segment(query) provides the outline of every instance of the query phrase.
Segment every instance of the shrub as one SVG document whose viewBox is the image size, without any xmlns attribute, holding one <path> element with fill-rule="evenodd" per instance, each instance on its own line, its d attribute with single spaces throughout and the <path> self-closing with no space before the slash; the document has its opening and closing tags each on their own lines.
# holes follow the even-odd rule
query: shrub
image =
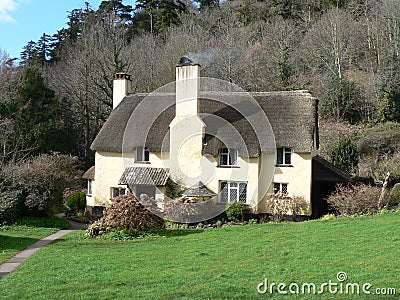
<svg viewBox="0 0 400 300">
<path fill-rule="evenodd" d="M 400 183 L 396 183 L 398 184 L 395 184 L 391 191 L 389 196 L 388 207 L 394 207 L 399 206 L 400 202 Z"/>
<path fill-rule="evenodd" d="M 282 193 L 279 193 L 270 195 L 270 199 L 267 203 L 267 206 L 272 216 L 271 220 L 278 222 L 284 221 L 286 215 L 291 215 L 293 220 L 296 220 L 297 215 L 304 215 L 309 214 L 310 210 L 309 202 L 303 197 L 297 196 L 290 197 L 286 194 Z"/>
<path fill-rule="evenodd" d="M 389 87 L 388 89 L 384 91 L 383 99 L 380 101 L 379 110 L 379 121 L 383 122 L 390 121 L 395 121 L 399 122 L 400 120 L 400 89 L 396 88 L 393 88 Z"/>
<path fill-rule="evenodd" d="M 391 122 L 386 123 L 377 125 L 363 130 L 358 141 L 358 149 L 361 156 L 371 156 L 375 157 L 393 153 L 397 151 L 400 145 L 400 124 Z"/>
<path fill-rule="evenodd" d="M 76 212 L 80 212 L 85 210 L 86 204 L 86 194 L 83 192 L 77 192 L 68 197 L 67 201 L 67 205 L 68 207 Z"/>
<path fill-rule="evenodd" d="M 347 135 L 339 137 L 339 138 L 328 150 L 328 154 L 330 159 L 333 164 L 342 169 L 350 173 L 354 173 L 357 167 L 359 160 L 359 156 L 357 146 L 351 137 Z"/>
<path fill-rule="evenodd" d="M 13 221 L 20 215 L 23 204 L 22 203 L 22 192 L 20 191 L 16 191 L 10 190 L 12 191 L 6 191 L 0 192 L 0 225 L 5 223 L 9 223 Z"/>
<path fill-rule="evenodd" d="M 124 230 L 132 233 L 133 234 L 142 231 L 147 231 L 153 229 L 164 228 L 164 220 L 151 212 L 149 209 L 153 210 L 157 209 L 154 200 L 150 199 L 146 195 L 142 195 L 141 202 L 140 202 L 131 194 L 124 195 L 114 198 L 113 203 L 105 209 L 103 216 L 100 220 L 94 223 L 87 229 L 86 234 L 87 236 L 94 237 L 112 231 Z"/>
<path fill-rule="evenodd" d="M 244 203 L 240 201 L 232 203 L 228 208 L 227 207 L 226 213 L 228 220 L 235 222 L 243 222 L 245 215 L 250 213 L 251 212 L 249 206 Z"/>
<path fill-rule="evenodd" d="M 372 213 L 378 211 L 378 206 L 379 198 L 381 194 L 381 188 L 374 186 L 367 185 L 361 184 L 347 186 L 339 185 L 337 188 L 327 199 L 328 204 L 335 210 L 337 214 L 346 216 L 365 213 Z"/>
<path fill-rule="evenodd" d="M 197 223 L 200 219 L 202 220 L 210 218 L 214 215 L 215 203 L 211 200 L 202 200 L 196 197 L 181 196 L 183 197 L 172 200 L 165 201 L 164 206 L 164 216 L 167 220 L 183 223 Z"/>
<path fill-rule="evenodd" d="M 183 192 L 185 191 L 185 187 L 181 184 L 180 183 L 173 180 L 169 177 L 167 180 L 165 187 L 166 189 L 166 193 L 165 191 L 166 196 L 170 198 L 171 199 L 175 199 L 181 197 L 182 197 Z"/>
<path fill-rule="evenodd" d="M 43 154 L 22 162 L 5 165 L 1 171 L 0 176 L 7 186 L 7 190 L 18 191 L 22 191 L 23 202 L 25 209 L 19 211 L 30 216 L 42 216 L 51 215 L 57 207 L 61 206 L 63 202 L 63 192 L 65 188 L 79 188 L 81 181 L 81 172 L 79 169 L 79 161 L 75 158 L 66 155 L 52 154 Z"/>
</svg>

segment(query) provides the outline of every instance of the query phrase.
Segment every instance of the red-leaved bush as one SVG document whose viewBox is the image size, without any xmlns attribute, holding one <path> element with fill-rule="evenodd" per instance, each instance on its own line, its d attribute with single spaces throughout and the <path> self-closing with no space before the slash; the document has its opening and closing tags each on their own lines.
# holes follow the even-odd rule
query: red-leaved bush
<svg viewBox="0 0 400 300">
<path fill-rule="evenodd" d="M 146 195 L 141 195 L 141 201 L 139 202 L 132 193 L 127 195 L 122 195 L 113 199 L 113 203 L 105 209 L 103 216 L 100 220 L 90 225 L 86 232 L 87 236 L 93 237 L 115 230 L 124 230 L 132 232 L 136 232 L 145 231 L 153 229 L 164 228 L 164 220 L 146 208 L 150 208 L 153 212 L 158 208 L 154 201 Z"/>
</svg>

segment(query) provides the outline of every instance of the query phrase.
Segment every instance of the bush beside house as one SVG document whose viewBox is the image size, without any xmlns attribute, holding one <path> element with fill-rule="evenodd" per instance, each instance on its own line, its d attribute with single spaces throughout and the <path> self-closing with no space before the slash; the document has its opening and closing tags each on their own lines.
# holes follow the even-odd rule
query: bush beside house
<svg viewBox="0 0 400 300">
<path fill-rule="evenodd" d="M 81 183 L 81 173 L 78 159 L 70 156 L 57 154 L 43 154 L 22 162 L 4 165 L 0 173 L 0 223 L 9 222 L 21 216 L 48 216 L 54 213 L 63 203 L 63 192 L 65 188 L 78 188 Z"/>
<path fill-rule="evenodd" d="M 113 199 L 113 203 L 105 209 L 104 213 L 101 219 L 93 224 L 87 229 L 86 234 L 87 236 L 94 237 L 112 231 L 124 230 L 133 234 L 142 231 L 146 231 L 154 229 L 163 228 L 164 226 L 164 220 L 160 217 L 152 213 L 148 208 L 154 211 L 157 208 L 155 203 L 146 195 L 142 195 L 140 203 L 131 193 L 126 195 L 122 195 Z"/>
</svg>

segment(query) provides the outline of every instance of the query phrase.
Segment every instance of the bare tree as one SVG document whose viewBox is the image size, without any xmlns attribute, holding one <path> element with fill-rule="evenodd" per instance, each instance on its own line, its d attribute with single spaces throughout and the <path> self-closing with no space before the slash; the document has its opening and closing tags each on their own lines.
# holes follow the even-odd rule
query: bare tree
<svg viewBox="0 0 400 300">
<path fill-rule="evenodd" d="M 82 151 L 79 155 L 87 161 L 90 161 L 93 155 L 90 149 L 91 142 L 110 113 L 112 108 L 112 87 L 114 74 L 129 69 L 130 63 L 130 57 L 127 53 L 127 33 L 123 26 L 118 26 L 118 16 L 109 15 L 108 18 L 102 18 L 85 25 L 81 38 L 74 43 L 65 46 L 63 58 L 57 65 L 49 68 L 47 72 L 49 81 L 58 92 L 60 99 L 66 103 L 71 111 L 76 128 L 80 134 L 79 139 Z"/>
</svg>

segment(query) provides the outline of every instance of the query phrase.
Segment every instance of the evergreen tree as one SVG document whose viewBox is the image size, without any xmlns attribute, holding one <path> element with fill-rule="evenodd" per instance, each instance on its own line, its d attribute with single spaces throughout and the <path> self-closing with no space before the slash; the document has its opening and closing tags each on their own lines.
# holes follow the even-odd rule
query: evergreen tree
<svg viewBox="0 0 400 300">
<path fill-rule="evenodd" d="M 34 67 L 28 67 L 24 72 L 17 87 L 17 100 L 14 109 L 13 115 L 17 129 L 20 135 L 24 137 L 24 141 L 27 147 L 34 147 L 36 153 L 42 153 L 52 151 L 60 151 L 65 152 L 68 148 L 68 140 L 64 129 L 60 119 L 60 106 L 55 97 L 55 92 L 47 87 L 38 68 Z"/>
<path fill-rule="evenodd" d="M 135 26 L 137 31 L 139 30 L 146 31 L 152 33 L 158 34 L 163 32 L 169 27 L 180 23 L 179 18 L 182 13 L 186 11 L 186 6 L 183 1 L 179 0 L 138 0 L 135 9 L 135 14 L 133 20 Z"/>
<path fill-rule="evenodd" d="M 109 0 L 107 1 L 102 1 L 97 12 L 97 14 L 103 15 L 108 13 L 112 13 L 120 18 L 120 19 L 124 24 L 128 24 L 132 22 L 132 15 L 133 9 L 131 5 L 124 5 L 121 0 Z"/>
<path fill-rule="evenodd" d="M 30 62 L 34 60 L 36 56 L 36 43 L 32 40 L 28 42 L 26 46 L 23 47 L 23 50 L 20 55 L 21 57 L 21 64 L 25 64 Z"/>
</svg>

